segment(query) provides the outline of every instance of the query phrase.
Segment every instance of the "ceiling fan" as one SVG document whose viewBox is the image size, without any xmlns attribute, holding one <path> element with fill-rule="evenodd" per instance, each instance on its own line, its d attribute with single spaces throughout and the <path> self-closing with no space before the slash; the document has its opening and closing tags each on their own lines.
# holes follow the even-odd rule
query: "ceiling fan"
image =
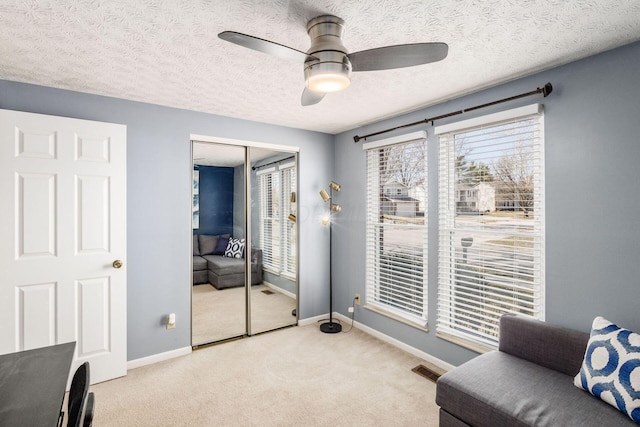
<svg viewBox="0 0 640 427">
<path fill-rule="evenodd" d="M 352 72 L 384 70 L 414 66 L 439 61 L 445 58 L 448 52 L 448 44 L 439 42 L 406 44 L 382 47 L 351 53 L 344 47 L 341 37 L 344 30 L 344 20 L 332 15 L 322 15 L 310 20 L 307 25 L 307 31 L 311 40 L 311 45 L 307 52 L 302 51 L 280 44 L 253 36 L 232 31 L 220 32 L 219 38 L 242 46 L 278 57 L 299 62 L 304 64 L 305 88 L 302 94 L 301 102 L 303 106 L 313 105 L 321 101 L 327 93 L 343 90 L 350 84 Z"/>
</svg>

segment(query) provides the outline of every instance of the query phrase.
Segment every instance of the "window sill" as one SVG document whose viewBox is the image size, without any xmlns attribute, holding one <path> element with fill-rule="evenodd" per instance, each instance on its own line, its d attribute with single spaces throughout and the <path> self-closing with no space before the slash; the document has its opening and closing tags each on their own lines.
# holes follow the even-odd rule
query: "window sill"
<svg viewBox="0 0 640 427">
<path fill-rule="evenodd" d="M 283 272 L 282 275 L 282 277 L 289 280 L 294 281 L 296 280 L 296 275 L 291 273 L 285 272 Z"/>
<path fill-rule="evenodd" d="M 438 332 L 437 332 L 435 336 L 439 338 L 481 354 L 489 352 L 497 349 L 497 347 L 492 347 L 476 343 L 454 335 Z"/>
<path fill-rule="evenodd" d="M 266 272 L 267 272 L 276 276 L 280 276 L 280 271 L 267 267 L 263 266 L 263 270 Z"/>
<path fill-rule="evenodd" d="M 371 311 L 384 316 L 405 324 L 425 332 L 428 332 L 428 325 L 426 321 L 419 322 L 397 314 L 374 305 L 369 304 L 365 304 L 364 308 Z"/>
</svg>

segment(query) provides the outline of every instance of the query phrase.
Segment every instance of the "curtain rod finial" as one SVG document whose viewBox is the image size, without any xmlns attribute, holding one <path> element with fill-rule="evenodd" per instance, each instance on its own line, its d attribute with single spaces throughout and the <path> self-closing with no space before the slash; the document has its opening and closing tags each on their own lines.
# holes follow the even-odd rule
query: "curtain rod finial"
<svg viewBox="0 0 640 427">
<path fill-rule="evenodd" d="M 542 91 L 543 97 L 546 97 L 552 92 L 553 88 L 552 84 L 549 81 L 548 83 L 544 85 L 545 86 L 541 89 Z"/>
<path fill-rule="evenodd" d="M 359 142 L 362 138 L 360 136 L 356 135 L 352 138 L 354 139 L 354 143 L 355 143 Z"/>
</svg>

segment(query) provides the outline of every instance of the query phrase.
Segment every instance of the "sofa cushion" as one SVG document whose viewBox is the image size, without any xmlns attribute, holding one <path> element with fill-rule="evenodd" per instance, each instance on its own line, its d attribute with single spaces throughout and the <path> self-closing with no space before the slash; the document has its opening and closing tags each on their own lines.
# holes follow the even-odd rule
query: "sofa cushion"
<svg viewBox="0 0 640 427">
<path fill-rule="evenodd" d="M 199 239 L 198 235 L 193 235 L 193 244 L 192 253 L 194 256 L 198 255 L 202 255 L 200 254 L 199 245 Z"/>
<path fill-rule="evenodd" d="M 244 253 L 245 239 L 238 239 L 230 238 L 224 254 L 225 257 L 240 259 L 244 258 Z"/>
<path fill-rule="evenodd" d="M 593 322 L 591 335 L 580 372 L 574 377 L 574 382 L 577 387 L 589 392 L 627 415 L 636 422 L 640 423 L 640 335 L 623 328 L 601 317 L 596 317 Z"/>
<path fill-rule="evenodd" d="M 229 235 L 225 235 L 227 236 L 222 236 L 218 239 L 214 249 L 212 252 L 213 255 L 224 255 L 226 249 L 228 245 L 229 239 Z"/>
<path fill-rule="evenodd" d="M 498 427 L 503 426 L 613 426 L 635 425 L 632 420 L 610 406 L 575 387 L 571 376 L 541 366 L 500 351 L 494 351 L 479 356 L 440 377 L 437 384 L 436 402 L 441 408 L 469 425 Z"/>
<path fill-rule="evenodd" d="M 200 255 L 206 255 L 213 254 L 214 250 L 219 239 L 219 236 L 215 235 L 199 235 L 199 239 Z"/>
<path fill-rule="evenodd" d="M 207 268 L 207 260 L 200 256 L 193 256 L 193 271 L 206 270 Z"/>
<path fill-rule="evenodd" d="M 589 333 L 561 327 L 526 316 L 514 314 L 508 314 L 500 317 L 500 325 L 499 350 L 520 358 L 568 375 L 574 376 L 580 369 L 589 337 Z"/>
<path fill-rule="evenodd" d="M 245 269 L 245 263 L 243 259 L 239 259 L 226 257 L 217 255 L 208 255 L 204 257 L 207 261 L 208 265 L 208 270 L 210 270 L 221 276 L 231 274 L 244 273 Z"/>
</svg>

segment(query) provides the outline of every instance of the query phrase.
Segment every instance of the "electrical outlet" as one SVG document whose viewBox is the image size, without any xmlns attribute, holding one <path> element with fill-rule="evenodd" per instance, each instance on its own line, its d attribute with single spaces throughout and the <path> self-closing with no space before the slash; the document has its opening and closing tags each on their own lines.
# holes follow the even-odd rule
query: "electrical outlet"
<svg viewBox="0 0 640 427">
<path fill-rule="evenodd" d="M 348 311 L 349 313 L 353 313 L 354 311 L 354 307 L 348 307 Z"/>
<path fill-rule="evenodd" d="M 170 313 L 166 318 L 166 329 L 174 329 L 176 325 L 175 324 L 175 313 Z"/>
<path fill-rule="evenodd" d="M 361 305 L 361 298 L 359 293 L 356 293 L 355 296 L 355 304 L 357 305 Z"/>
</svg>

